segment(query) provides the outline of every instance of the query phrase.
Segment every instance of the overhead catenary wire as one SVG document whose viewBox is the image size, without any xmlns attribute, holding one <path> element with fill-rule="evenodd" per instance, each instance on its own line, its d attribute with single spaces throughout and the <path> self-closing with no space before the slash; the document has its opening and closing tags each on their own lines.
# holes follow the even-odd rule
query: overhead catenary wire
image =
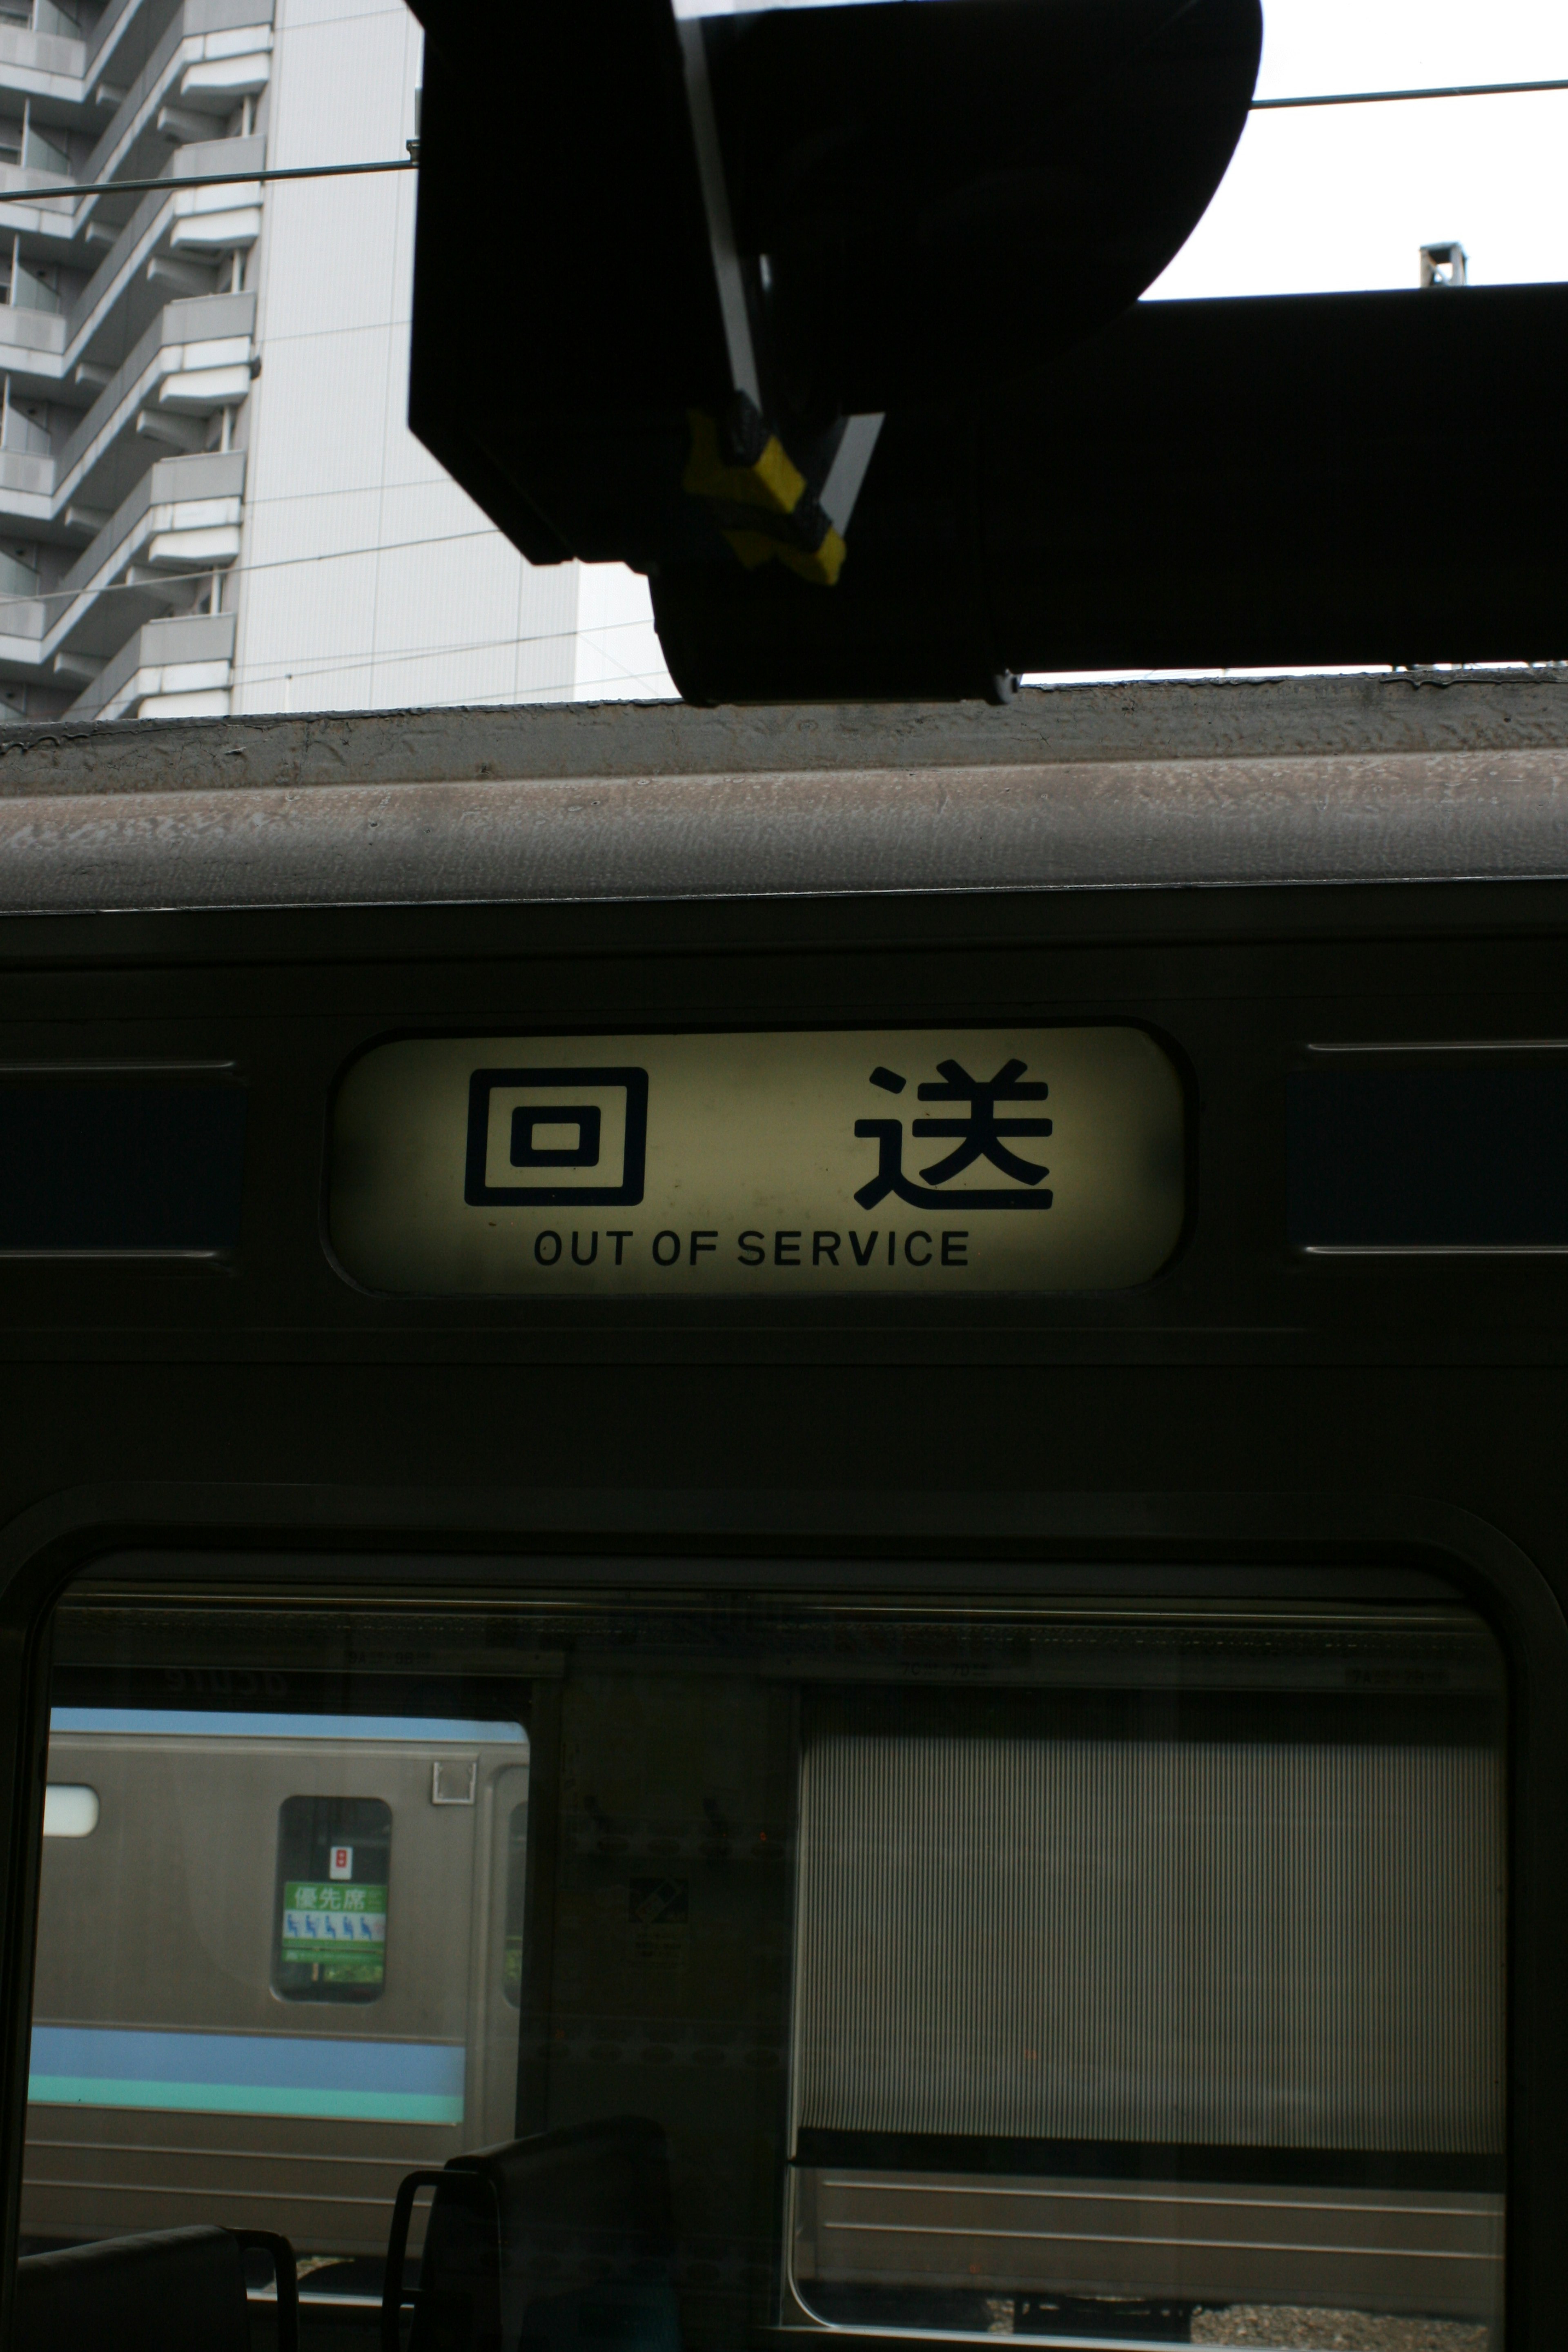
<svg viewBox="0 0 1568 2352">
<path fill-rule="evenodd" d="M 412 647 L 359 647 L 321 656 L 300 655 L 270 664 L 247 667 L 247 683 L 278 683 L 295 677 L 300 679 L 475 655 L 492 655 L 585 636 L 626 677 L 636 679 L 651 675 L 619 662 L 605 641 L 654 628 L 650 614 L 595 623 L 583 629 L 572 624 L 520 631 L 484 639 L 458 638 Z M 300 565 L 342 560 L 346 554 L 377 555 L 390 551 L 381 548 L 357 551 L 331 551 L 316 556 L 283 559 L 253 566 L 234 566 L 222 576 L 227 579 Z M 436 540 L 397 542 L 400 550 L 441 545 L 455 539 L 496 536 L 489 532 L 445 534 Z M 147 589 L 116 583 L 97 593 L 135 593 L 146 596 Z M 7 604 L 37 604 L 44 598 L 0 598 L 0 615 Z M 193 616 L 178 611 L 170 617 L 184 619 Z M 0 617 L 0 637 L 5 634 L 5 622 Z"/>
<path fill-rule="evenodd" d="M 1506 82 L 1317 94 L 1252 100 L 1249 110 L 1259 111 L 1544 93 L 1568 90 L 1568 78 Z"/>
<path fill-rule="evenodd" d="M 421 663 L 500 655 L 584 637 L 601 662 L 616 673 L 596 682 L 606 687 L 616 683 L 647 688 L 653 698 L 668 698 L 670 689 L 660 683 L 666 673 L 635 667 L 617 656 L 607 639 L 652 627 L 650 620 L 638 619 L 598 624 L 583 632 L 556 628 L 478 641 L 467 639 L 412 649 L 352 648 L 344 655 L 241 666 L 234 683 L 239 688 L 297 684 L 307 690 L 316 681 L 395 669 L 407 670 Z M 465 704 L 514 704 L 520 692 L 531 696 L 573 692 L 580 682 L 575 677 L 552 677 L 463 693 Z"/>
<path fill-rule="evenodd" d="M 418 157 L 411 156 L 353 163 L 265 168 L 231 173 L 118 179 L 82 184 L 0 191 L 0 204 L 34 204 L 93 196 L 410 172 L 418 170 Z M 1546 93 L 1568 91 L 1568 77 L 1486 83 L 1344 92 L 1317 93 L 1251 100 L 1250 112 Z"/>
<path fill-rule="evenodd" d="M 572 640 L 585 641 L 599 659 L 616 673 L 595 683 L 646 688 L 654 699 L 671 698 L 662 665 L 658 670 L 637 667 L 620 658 L 607 640 L 652 628 L 651 620 L 641 619 L 598 624 L 583 632 L 555 628 L 482 640 L 465 639 L 411 649 L 352 648 L 341 655 L 238 665 L 234 682 L 237 690 L 297 686 L 307 693 L 314 683 L 397 669 L 406 671 L 422 663 L 478 656 L 490 657 Z M 572 694 L 581 682 L 574 677 L 553 675 L 505 686 L 464 689 L 462 699 L 468 706 L 489 702 L 510 706 L 522 695 Z"/>
<path fill-rule="evenodd" d="M 339 656 L 238 665 L 235 684 L 239 688 L 295 684 L 307 691 L 314 682 L 391 669 L 410 670 L 420 664 L 478 656 L 489 657 L 585 639 L 602 662 L 611 666 L 620 679 L 639 684 L 660 674 L 620 659 L 608 638 L 652 628 L 650 621 L 606 623 L 581 633 L 563 628 L 483 640 L 462 640 L 409 650 L 354 647 Z M 573 678 L 553 676 L 529 681 L 524 690 L 531 693 L 570 689 Z M 488 688 L 489 695 L 504 699 L 520 690 L 514 686 Z"/>
<path fill-rule="evenodd" d="M 654 630 L 650 617 L 596 625 L 582 631 L 560 627 L 481 640 L 463 639 L 410 649 L 352 647 L 340 655 L 299 657 L 241 665 L 242 677 L 236 681 L 248 686 L 279 684 L 293 680 L 306 687 L 317 679 L 390 668 L 410 668 L 422 663 L 468 656 L 506 655 L 515 651 L 585 640 L 624 678 L 637 680 L 655 675 L 621 659 L 607 640 Z M 539 681 L 538 691 L 572 684 L 566 678 Z"/>
<path fill-rule="evenodd" d="M 188 189 L 405 173 L 418 170 L 417 142 L 410 142 L 411 153 L 404 157 L 349 163 L 269 167 L 228 173 L 113 180 L 54 187 L 0 191 L 0 204 L 40 203 L 114 194 L 174 193 Z M 1568 91 L 1568 78 L 1350 92 L 1319 93 L 1252 100 L 1250 111 L 1263 111 Z M 0 616 L 8 606 L 55 602 L 68 604 L 83 594 L 91 600 L 117 593 L 146 593 L 141 587 L 115 582 L 97 588 L 40 590 L 28 596 L 0 596 Z M 288 564 L 313 563 L 363 551 L 331 551 L 306 558 L 282 559 Z M 273 567 L 262 564 L 226 567 L 228 578 Z M 489 537 L 489 530 L 445 535 L 441 538 Z M 441 539 L 401 544 L 438 544 Z"/>
<path fill-rule="evenodd" d="M 115 179 L 95 183 L 0 191 L 0 204 L 32 204 L 99 195 L 178 192 L 186 189 L 409 172 L 418 169 L 416 157 L 407 157 L 353 163 L 253 169 L 228 173 Z"/>
<path fill-rule="evenodd" d="M 251 168 L 234 172 L 184 174 L 0 190 L 0 205 L 42 205 L 108 195 L 176 194 L 182 190 L 407 173 L 420 168 L 416 142 L 411 142 L 407 156 L 347 163 Z M 1265 111 L 1568 92 L 1568 78 L 1491 83 L 1312 94 L 1252 100 L 1249 111 Z M 218 567 L 230 579 L 273 569 L 301 567 L 369 552 L 392 552 L 398 547 L 426 547 L 461 539 L 485 539 L 494 535 L 484 528 L 477 531 L 438 534 L 435 539 L 394 542 L 390 549 L 331 551 L 269 562 Z M 116 593 L 146 594 L 146 587 L 126 582 L 73 590 L 38 590 L 30 596 L 0 596 L 0 634 L 6 634 L 5 610 L 25 605 L 68 604 L 82 597 L 89 604 Z M 544 641 L 567 633 L 553 629 L 495 641 L 495 648 Z M 372 664 L 421 657 L 405 654 L 371 656 Z M 459 650 L 480 650 L 471 645 L 436 649 L 444 656 Z M 324 671 L 338 665 L 327 656 L 321 665 Z M 647 625 L 623 623 L 605 625 L 610 628 Z M 307 675 L 315 666 L 308 657 L 302 667 Z"/>
<path fill-rule="evenodd" d="M 170 585 L 205 581 L 215 572 L 226 580 L 279 569 L 318 565 L 416 550 L 423 550 L 469 541 L 495 541 L 500 535 L 491 525 L 469 530 L 382 542 L 368 547 L 320 550 L 305 555 L 267 559 L 249 563 L 191 565 L 161 575 Z M 99 586 L 42 588 L 29 593 L 0 595 L 0 635 L 5 633 L 4 614 L 10 609 L 55 603 L 68 607 L 75 602 L 93 603 L 107 595 L 131 593 L 145 597 L 157 593 L 151 583 L 109 581 Z M 511 550 L 520 564 L 525 560 Z"/>
</svg>

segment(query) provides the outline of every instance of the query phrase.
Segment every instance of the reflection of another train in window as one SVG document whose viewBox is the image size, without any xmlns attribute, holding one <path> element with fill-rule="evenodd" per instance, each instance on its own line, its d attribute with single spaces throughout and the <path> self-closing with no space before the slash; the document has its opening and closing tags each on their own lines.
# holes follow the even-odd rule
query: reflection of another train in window
<svg viewBox="0 0 1568 2352">
<path fill-rule="evenodd" d="M 521 1725 L 74 1709 L 55 1714 L 40 1899 L 23 2231 L 33 2245 L 215 2220 L 282 2231 L 304 2254 L 381 2255 L 397 2179 L 468 2147 L 510 2138 L 515 2127 L 518 1966 L 529 1748 Z"/>
<path fill-rule="evenodd" d="M 1268 1606 L 815 1601 L 539 1604 L 538 1653 L 566 1653 L 542 1705 L 510 1683 L 534 1744 L 516 1723 L 56 1713 L 51 1753 L 23 2226 L 33 2244 L 208 2221 L 282 2230 L 306 2258 L 310 2310 L 370 2352 L 397 2182 L 458 2154 L 502 2222 L 477 2232 L 460 2190 L 410 2250 L 421 2264 L 407 2352 L 479 2352 L 494 2335 L 435 2316 L 486 2292 L 474 2248 L 506 2245 L 508 2352 L 790 2352 L 836 2328 L 853 2352 L 920 2339 L 1495 2352 L 1502 2341 L 1507 1696 L 1501 1661 L 1482 1624 L 1451 1604 L 1344 1606 L 1309 1596 Z"/>
<path fill-rule="evenodd" d="M 791 2271 L 803 2317 L 875 2333 L 1093 2334 L 1113 2314 L 1133 2336 L 1194 2327 L 1191 2341 L 1482 2352 L 1497 2318 L 1502 2235 L 1503 1790 L 1500 1756 L 1489 1742 L 1484 1653 L 1471 1690 L 1448 1699 L 1445 1720 L 1385 1697 L 1371 1706 L 1300 1689 L 1189 1691 L 1162 1727 L 1142 1702 L 1058 1691 L 1045 1717 L 1036 1696 L 816 1698 L 805 1711 L 799 1905 Z"/>
</svg>

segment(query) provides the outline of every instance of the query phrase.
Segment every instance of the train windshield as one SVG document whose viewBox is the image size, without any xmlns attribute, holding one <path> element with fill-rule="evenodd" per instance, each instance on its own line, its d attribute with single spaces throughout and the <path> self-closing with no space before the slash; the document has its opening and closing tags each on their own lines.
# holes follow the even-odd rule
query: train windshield
<svg viewBox="0 0 1568 2352">
<path fill-rule="evenodd" d="M 885 1566 L 676 1575 L 658 1593 L 563 1565 L 365 1593 L 331 1581 L 84 1580 L 56 1612 L 22 2215 L 21 2325 L 83 2275 L 183 2278 L 179 2264 L 231 2259 L 251 2344 L 437 2352 L 805 2352 L 829 2335 L 858 2352 L 923 2339 L 1137 2347 L 1199 2343 L 1330 2352 L 1497 2352 L 1503 2315 L 1507 1713 L 1503 1661 L 1487 1628 L 1435 1583 L 1389 1571 L 1246 1595 L 1241 1577 L 923 1564 L 900 1582 Z"/>
</svg>

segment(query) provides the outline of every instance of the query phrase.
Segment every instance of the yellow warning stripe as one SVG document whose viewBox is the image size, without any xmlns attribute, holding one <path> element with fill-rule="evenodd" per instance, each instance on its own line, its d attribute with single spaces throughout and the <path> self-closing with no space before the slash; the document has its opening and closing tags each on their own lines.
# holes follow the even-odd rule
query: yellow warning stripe
<svg viewBox="0 0 1568 2352">
<path fill-rule="evenodd" d="M 715 419 L 695 409 L 689 413 L 693 445 L 682 482 L 687 492 L 709 499 L 761 508 L 780 515 L 791 514 L 805 494 L 807 484 L 776 436 L 771 434 L 758 458 L 750 467 L 729 464 L 721 452 Z"/>
<path fill-rule="evenodd" d="M 754 569 L 770 559 L 776 559 L 813 584 L 836 585 L 847 554 L 846 541 L 830 525 L 821 544 L 814 550 L 788 542 L 765 532 L 726 530 L 721 533 L 746 569 Z"/>
</svg>

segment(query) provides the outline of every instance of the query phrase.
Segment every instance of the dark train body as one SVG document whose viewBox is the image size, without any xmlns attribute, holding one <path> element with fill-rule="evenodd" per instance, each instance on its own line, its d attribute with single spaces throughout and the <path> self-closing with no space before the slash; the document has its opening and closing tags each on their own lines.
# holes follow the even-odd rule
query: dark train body
<svg viewBox="0 0 1568 2352">
<path fill-rule="evenodd" d="M 1561 2324 L 1568 1643 L 1563 1432 L 1568 1293 L 1568 688 L 1546 674 L 1064 690 L 991 710 L 594 711 L 256 723 L 10 739 L 0 799 L 0 1318 L 8 1864 L 3 1999 L 9 2228 L 33 2243 L 266 2214 L 307 2253 L 306 2326 L 371 2339 L 395 2179 L 451 2152 L 638 2119 L 669 2186 L 622 2315 L 640 2352 L 783 2352 L 801 2336 L 1152 2343 L 1365 2341 L 1546 2352 Z M 91 2087 L 88 2032 L 204 2040 L 207 2105 L 26 2095 L 28 2074 Z M 245 2078 L 304 2050 L 300 2112 L 220 2112 L 224 2036 Z M 566 2352 L 594 2331 L 539 2250 L 532 2335 Z M 312 2112 L 369 2048 L 408 2115 Z M 40 1837 L 44 1781 L 99 1797 L 90 1830 Z"/>
</svg>

